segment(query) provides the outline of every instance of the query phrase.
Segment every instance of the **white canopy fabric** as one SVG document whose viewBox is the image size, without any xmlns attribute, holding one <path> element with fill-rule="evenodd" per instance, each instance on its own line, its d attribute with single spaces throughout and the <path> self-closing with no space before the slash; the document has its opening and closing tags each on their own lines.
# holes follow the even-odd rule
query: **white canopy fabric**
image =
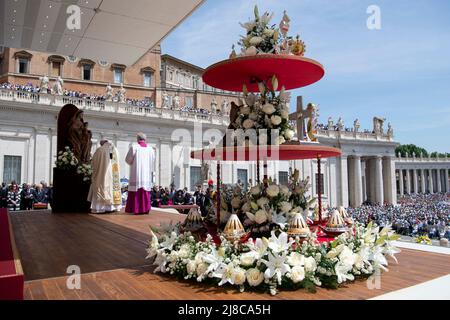
<svg viewBox="0 0 450 320">
<path fill-rule="evenodd" d="M 0 46 L 29 49 L 31 50 L 105 61 L 129 65 L 135 63 L 140 57 L 157 44 L 180 23 L 190 15 L 205 0 L 0 0 Z"/>
</svg>

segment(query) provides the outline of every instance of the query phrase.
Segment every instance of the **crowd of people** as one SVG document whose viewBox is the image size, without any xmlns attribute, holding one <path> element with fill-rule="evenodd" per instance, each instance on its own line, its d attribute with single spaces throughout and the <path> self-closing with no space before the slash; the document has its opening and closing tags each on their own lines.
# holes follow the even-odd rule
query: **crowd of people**
<svg viewBox="0 0 450 320">
<path fill-rule="evenodd" d="M 450 238 L 450 232 L 449 228 L 450 222 L 450 194 L 438 194 L 419 194 L 406 196 L 399 199 L 397 206 L 389 205 L 364 205 L 355 209 L 349 208 L 348 211 L 353 217 L 357 221 L 364 223 L 371 220 L 382 226 L 392 224 L 393 229 L 399 234 L 414 237 L 424 235 L 429 237 L 438 239 L 442 237 Z"/>
<path fill-rule="evenodd" d="M 0 208 L 7 208 L 11 211 L 39 209 L 46 209 L 50 203 L 51 206 L 53 190 L 52 187 L 47 185 L 46 181 L 42 181 L 38 184 L 31 185 L 26 183 L 19 185 L 13 180 L 8 186 L 4 181 L 1 185 L 0 192 Z"/>
<path fill-rule="evenodd" d="M 189 192 L 187 188 L 177 190 L 172 184 L 171 188 L 159 186 L 153 186 L 151 193 L 151 201 L 152 207 L 160 207 L 163 205 L 191 205 L 195 204 L 199 206 L 202 216 L 206 216 L 209 208 L 212 202 L 213 187 L 210 185 L 206 188 L 200 185 L 196 187 L 196 189 L 193 194 Z"/>
<path fill-rule="evenodd" d="M 90 94 L 78 91 L 63 89 L 63 96 L 67 97 L 83 99 L 94 101 L 106 101 L 107 99 L 106 95 L 102 95 Z M 4 89 L 17 91 L 21 91 L 31 93 L 41 93 L 41 88 L 30 83 L 25 85 L 17 84 L 5 83 L 0 84 L 0 89 Z M 154 107 L 154 103 L 148 99 L 144 99 L 142 100 L 138 99 L 126 98 L 126 104 L 138 107 L 150 108 Z M 113 101 L 117 102 L 119 97 L 113 97 Z"/>
<path fill-rule="evenodd" d="M 104 95 L 90 94 L 78 91 L 63 89 L 63 96 L 72 98 L 76 98 L 102 102 L 107 100 L 106 94 Z M 5 83 L 0 84 L 0 89 L 4 89 L 17 91 L 21 91 L 31 93 L 41 93 L 41 88 L 30 83 L 25 85 L 17 84 Z M 125 98 L 126 104 L 137 107 L 142 108 L 154 108 L 155 106 L 154 102 L 148 99 L 142 99 Z M 198 114 L 207 116 L 211 114 L 211 111 L 204 108 L 185 105 L 178 110 L 185 112 Z M 119 98 L 117 96 L 112 98 L 112 101 L 117 102 Z"/>
</svg>

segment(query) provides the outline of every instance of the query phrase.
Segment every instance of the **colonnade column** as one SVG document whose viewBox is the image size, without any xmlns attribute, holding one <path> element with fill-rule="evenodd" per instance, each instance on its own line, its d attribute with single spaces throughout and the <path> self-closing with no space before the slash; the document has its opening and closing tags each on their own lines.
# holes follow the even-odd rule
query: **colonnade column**
<svg viewBox="0 0 450 320">
<path fill-rule="evenodd" d="M 375 201 L 380 204 L 382 205 L 384 202 L 383 180 L 382 167 L 382 160 L 381 156 L 377 156 L 375 159 Z"/>
<path fill-rule="evenodd" d="M 339 186 L 340 184 L 340 194 L 339 198 L 340 204 L 341 205 L 345 207 L 348 207 L 349 203 L 349 199 L 348 176 L 348 171 L 347 164 L 348 160 L 347 156 L 342 155 L 339 157 L 338 166 L 339 164 L 340 181 Z"/>
<path fill-rule="evenodd" d="M 403 173 L 403 169 L 399 169 L 399 186 L 400 196 L 403 196 L 404 194 L 404 186 Z"/>
<path fill-rule="evenodd" d="M 417 169 L 413 169 L 413 193 L 419 193 L 418 188 L 418 176 Z"/>
<path fill-rule="evenodd" d="M 361 160 L 360 156 L 354 156 L 356 157 L 352 158 L 353 180 L 351 193 L 352 195 L 352 205 L 353 207 L 357 207 L 361 205 L 362 203 L 362 179 L 361 164 Z"/>
<path fill-rule="evenodd" d="M 441 177 L 441 170 L 439 169 L 436 170 L 437 176 L 437 191 L 438 193 L 442 192 Z"/>
<path fill-rule="evenodd" d="M 406 171 L 406 191 L 409 196 L 411 193 L 411 182 L 410 171 L 408 168 Z"/>
<path fill-rule="evenodd" d="M 426 193 L 426 185 L 425 174 L 425 170 L 423 169 L 421 169 L 421 193 L 424 194 Z"/>
<path fill-rule="evenodd" d="M 444 173 L 445 180 L 445 184 L 446 188 L 445 192 L 450 192 L 449 179 L 449 172 L 448 168 L 443 169 L 445 170 L 445 175 Z"/>
<path fill-rule="evenodd" d="M 434 187 L 433 178 L 433 174 L 432 169 L 428 169 L 429 177 L 428 176 L 429 180 L 429 191 L 431 194 L 434 193 Z"/>
<path fill-rule="evenodd" d="M 395 167 L 395 162 L 394 157 L 387 157 L 383 159 L 383 177 L 384 199 L 388 204 L 397 204 L 397 197 Z"/>
</svg>

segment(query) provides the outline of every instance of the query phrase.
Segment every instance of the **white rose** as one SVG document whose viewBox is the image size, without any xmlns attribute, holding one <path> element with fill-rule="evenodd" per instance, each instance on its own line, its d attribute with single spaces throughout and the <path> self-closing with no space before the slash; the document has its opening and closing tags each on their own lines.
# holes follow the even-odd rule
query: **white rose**
<svg viewBox="0 0 450 320">
<path fill-rule="evenodd" d="M 308 272 L 314 272 L 317 268 L 316 260 L 312 257 L 306 257 L 304 263 L 305 271 Z"/>
<path fill-rule="evenodd" d="M 265 40 L 261 37 L 254 36 L 256 37 L 252 37 L 250 40 L 250 45 L 255 46 L 259 45 L 260 43 L 264 41 Z"/>
<path fill-rule="evenodd" d="M 250 119 L 246 119 L 243 123 L 243 127 L 246 129 L 249 129 L 254 127 L 254 121 Z"/>
<path fill-rule="evenodd" d="M 289 188 L 287 186 L 283 185 L 280 186 L 280 191 L 283 195 L 288 196 L 290 191 L 289 192 Z"/>
<path fill-rule="evenodd" d="M 259 285 L 263 282 L 264 278 L 264 274 L 262 272 L 255 268 L 247 270 L 246 275 L 247 281 L 251 287 L 252 286 L 255 287 Z"/>
<path fill-rule="evenodd" d="M 280 124 L 282 122 L 282 118 L 280 116 L 274 115 L 272 116 L 271 117 L 271 123 L 276 126 Z"/>
<path fill-rule="evenodd" d="M 240 259 L 240 264 L 243 266 L 248 267 L 252 265 L 255 261 L 255 256 L 254 252 L 246 252 L 248 253 L 241 254 Z"/>
<path fill-rule="evenodd" d="M 277 140 L 277 144 L 280 145 L 284 143 L 286 141 L 283 136 L 279 136 Z"/>
<path fill-rule="evenodd" d="M 288 119 L 289 117 L 289 112 L 287 110 L 283 109 L 281 112 L 281 117 L 284 119 Z"/>
<path fill-rule="evenodd" d="M 255 214 L 255 222 L 258 224 L 262 224 L 267 221 L 267 215 L 265 211 L 266 210 L 258 210 Z"/>
<path fill-rule="evenodd" d="M 266 192 L 269 197 L 276 197 L 279 193 L 279 187 L 276 185 L 271 185 L 267 187 Z"/>
<path fill-rule="evenodd" d="M 262 108 L 263 112 L 269 115 L 274 113 L 275 112 L 275 108 L 272 104 L 269 103 L 265 104 Z"/>
<path fill-rule="evenodd" d="M 188 274 L 194 274 L 196 273 L 197 265 L 196 261 L 195 260 L 191 260 L 187 263 L 186 267 Z"/>
<path fill-rule="evenodd" d="M 289 212 L 292 208 L 292 204 L 286 201 L 283 201 L 281 204 L 281 212 L 285 213 Z"/>
<path fill-rule="evenodd" d="M 304 265 L 305 257 L 299 253 L 297 252 L 293 252 L 288 256 L 287 260 L 288 264 L 292 266 L 293 267 L 298 266 L 302 266 Z"/>
<path fill-rule="evenodd" d="M 257 185 L 255 186 L 250 189 L 250 193 L 254 196 L 255 196 L 259 195 L 261 191 L 259 185 Z"/>
<path fill-rule="evenodd" d="M 189 244 L 183 244 L 180 248 L 178 252 L 180 258 L 185 259 L 189 257 L 190 253 L 190 248 Z"/>
<path fill-rule="evenodd" d="M 232 278 L 234 285 L 243 285 L 246 279 L 246 273 L 244 269 L 237 267 L 239 268 L 234 269 L 232 276 Z"/>
<path fill-rule="evenodd" d="M 197 276 L 199 277 L 203 275 L 207 270 L 208 268 L 208 264 L 207 264 L 203 262 L 197 265 L 196 273 L 197 271 Z"/>
<path fill-rule="evenodd" d="M 292 139 L 294 135 L 294 131 L 289 129 L 287 129 L 284 134 L 284 137 L 289 140 L 291 140 Z"/>
<path fill-rule="evenodd" d="M 241 209 L 242 209 L 242 212 L 248 212 L 250 209 L 251 208 L 249 203 L 247 202 L 245 203 L 244 204 Z"/>
<path fill-rule="evenodd" d="M 249 115 L 249 119 L 254 120 L 252 121 L 256 121 L 258 117 L 257 113 L 253 112 L 252 111 Z"/>
<path fill-rule="evenodd" d="M 263 33 L 264 35 L 265 36 L 271 38 L 273 35 L 275 30 L 271 29 L 265 29 Z"/>
<path fill-rule="evenodd" d="M 234 197 L 231 202 L 232 207 L 235 209 L 239 208 L 240 206 L 241 199 L 238 197 Z"/>
<path fill-rule="evenodd" d="M 291 269 L 290 277 L 293 282 L 296 283 L 301 282 L 305 277 L 305 272 L 304 268 L 300 266 L 296 266 Z"/>
<path fill-rule="evenodd" d="M 62 160 L 63 162 L 67 162 L 68 161 L 66 157 L 63 157 Z"/>
<path fill-rule="evenodd" d="M 263 197 L 259 199 L 258 198 L 257 203 L 260 208 L 264 208 L 264 205 L 267 205 L 269 203 L 269 199 L 265 197 Z"/>
<path fill-rule="evenodd" d="M 244 106 L 240 108 L 240 110 L 241 114 L 245 115 L 249 115 L 250 113 L 250 107 L 246 106 Z"/>
</svg>

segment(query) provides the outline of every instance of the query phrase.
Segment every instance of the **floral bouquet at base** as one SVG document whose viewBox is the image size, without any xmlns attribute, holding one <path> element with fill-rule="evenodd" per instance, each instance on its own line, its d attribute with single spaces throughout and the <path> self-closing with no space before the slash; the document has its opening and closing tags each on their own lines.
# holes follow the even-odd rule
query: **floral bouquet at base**
<svg viewBox="0 0 450 320">
<path fill-rule="evenodd" d="M 316 287 L 337 288 L 343 283 L 360 278 L 367 278 L 380 270 L 387 270 L 387 256 L 393 256 L 400 251 L 391 244 L 399 237 L 391 231 L 390 225 L 382 229 L 371 223 L 366 227 L 358 224 L 355 229 L 355 234 L 345 233 L 339 236 L 332 243 L 318 243 L 313 234 L 303 242 L 290 238 L 287 233 L 273 230 L 269 238 L 248 239 L 246 243 L 232 242 L 222 236 L 220 245 L 215 244 L 210 234 L 204 242 L 197 241 L 189 232 L 182 233 L 175 227 L 158 237 L 153 233 L 147 249 L 147 259 L 151 259 L 156 267 L 154 271 L 173 275 L 180 279 L 202 282 L 217 286 L 228 284 L 235 287 L 241 292 L 247 289 L 259 290 L 269 292 L 273 295 L 280 289 L 292 290 L 302 288 L 314 292 Z"/>
<path fill-rule="evenodd" d="M 93 172 L 91 164 L 82 164 L 77 167 L 77 174 L 84 176 L 83 177 L 83 181 L 86 182 L 90 182 L 91 180 L 92 174 Z"/>
<path fill-rule="evenodd" d="M 59 151 L 57 157 L 55 164 L 57 168 L 65 170 L 69 170 L 75 168 L 78 164 L 78 160 L 75 156 L 70 147 L 66 146 L 63 151 Z"/>
</svg>

